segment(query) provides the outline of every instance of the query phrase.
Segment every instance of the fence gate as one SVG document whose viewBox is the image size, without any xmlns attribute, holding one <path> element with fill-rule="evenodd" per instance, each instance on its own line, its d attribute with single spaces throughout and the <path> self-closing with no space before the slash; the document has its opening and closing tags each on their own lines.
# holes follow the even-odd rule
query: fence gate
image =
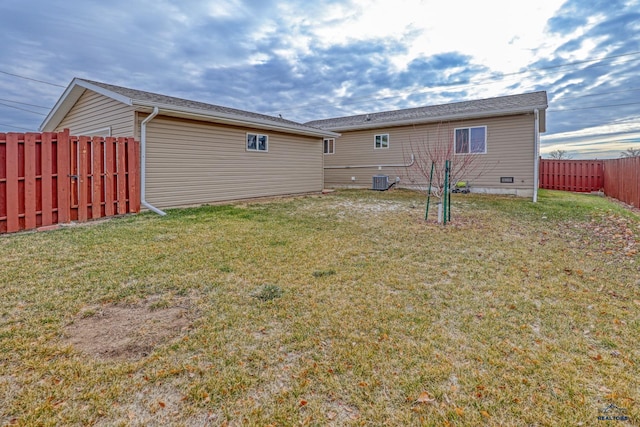
<svg viewBox="0 0 640 427">
<path fill-rule="evenodd" d="M 0 133 L 0 233 L 13 232 L 75 221 L 79 222 L 126 213 L 136 213 L 140 211 L 139 143 L 132 138 L 72 136 L 66 131 L 55 133 Z"/>
</svg>

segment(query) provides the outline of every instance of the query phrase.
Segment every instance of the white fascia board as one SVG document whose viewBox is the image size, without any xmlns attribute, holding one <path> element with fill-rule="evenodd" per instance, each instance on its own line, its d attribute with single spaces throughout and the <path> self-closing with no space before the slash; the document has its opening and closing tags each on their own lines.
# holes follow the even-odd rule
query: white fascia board
<svg viewBox="0 0 640 427">
<path fill-rule="evenodd" d="M 151 109 L 156 106 L 160 109 L 162 114 L 167 115 L 186 118 L 191 118 L 205 121 L 253 127 L 287 133 L 317 137 L 339 137 L 340 134 L 332 131 L 312 128 L 303 129 L 293 126 L 288 126 L 285 124 L 275 124 L 267 120 L 256 118 L 250 118 L 233 114 L 218 112 L 208 114 L 201 110 L 186 108 L 181 108 L 174 105 L 153 104 L 146 102 L 141 102 L 133 100 L 134 107 L 145 107 Z"/>
<path fill-rule="evenodd" d="M 392 120 L 381 122 L 367 123 L 345 126 L 340 126 L 326 129 L 339 132 L 356 130 L 373 129 L 379 128 L 400 126 L 416 124 L 422 124 L 442 122 L 457 120 L 470 120 L 489 117 L 515 115 L 519 114 L 532 113 L 536 108 L 542 110 L 547 108 L 547 105 L 536 107 L 529 107 L 525 109 L 492 111 L 473 114 L 461 114 L 433 117 L 418 119 L 414 118 L 401 120 Z"/>
<path fill-rule="evenodd" d="M 78 85 L 97 93 L 115 100 L 123 103 L 130 106 L 133 105 L 133 100 L 127 97 L 99 86 L 95 85 L 81 79 L 77 79 L 77 83 Z"/>
</svg>

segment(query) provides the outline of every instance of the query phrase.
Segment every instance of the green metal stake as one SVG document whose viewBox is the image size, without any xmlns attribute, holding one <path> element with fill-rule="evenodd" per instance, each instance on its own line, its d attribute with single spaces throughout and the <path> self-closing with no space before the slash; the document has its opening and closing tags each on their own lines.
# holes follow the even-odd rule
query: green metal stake
<svg viewBox="0 0 640 427">
<path fill-rule="evenodd" d="M 431 189 L 433 174 L 435 164 L 436 163 L 432 162 L 432 166 L 430 174 L 430 178 L 429 185 L 427 202 L 426 207 L 425 220 L 429 219 L 428 218 L 428 214 L 429 208 L 430 203 Z"/>
<path fill-rule="evenodd" d="M 447 187 L 448 207 L 448 221 L 451 222 L 451 192 L 449 187 Z M 451 171 L 452 167 L 451 165 L 451 161 L 449 161 L 448 174 L 448 181 L 450 184 L 451 180 Z"/>
<path fill-rule="evenodd" d="M 445 168 L 444 185 L 443 204 L 444 202 L 443 209 L 444 207 L 443 214 L 443 225 L 446 225 L 447 221 L 448 208 L 447 201 L 447 197 L 449 189 L 448 188 L 449 183 L 448 182 L 448 178 L 449 160 L 445 160 Z"/>
</svg>

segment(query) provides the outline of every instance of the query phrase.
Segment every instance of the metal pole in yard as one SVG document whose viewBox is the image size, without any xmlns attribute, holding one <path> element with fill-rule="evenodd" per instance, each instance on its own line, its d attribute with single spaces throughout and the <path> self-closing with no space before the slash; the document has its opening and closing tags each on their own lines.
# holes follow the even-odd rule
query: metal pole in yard
<svg viewBox="0 0 640 427">
<path fill-rule="evenodd" d="M 450 223 L 451 219 L 451 192 L 449 187 L 447 187 L 448 207 L 448 220 Z M 452 169 L 451 165 L 451 161 L 448 161 L 448 167 L 447 171 L 448 177 L 448 181 L 450 184 L 451 180 L 451 169 Z"/>
<path fill-rule="evenodd" d="M 443 225 L 446 225 L 448 216 L 448 212 L 449 208 L 448 203 L 449 185 L 448 178 L 449 160 L 445 160 L 444 181 L 443 205 L 444 209 L 443 216 Z"/>
<path fill-rule="evenodd" d="M 429 185 L 427 202 L 426 205 L 425 220 L 429 219 L 428 218 L 428 214 L 430 201 L 431 189 L 433 174 L 435 164 L 436 163 L 432 162 L 432 166 L 431 168 Z"/>
</svg>

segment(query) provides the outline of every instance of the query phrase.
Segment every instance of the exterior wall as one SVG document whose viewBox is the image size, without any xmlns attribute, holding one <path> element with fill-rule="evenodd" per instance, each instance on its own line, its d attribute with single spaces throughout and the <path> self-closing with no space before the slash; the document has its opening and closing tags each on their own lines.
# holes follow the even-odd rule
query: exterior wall
<svg viewBox="0 0 640 427">
<path fill-rule="evenodd" d="M 147 124 L 146 201 L 159 208 L 250 198 L 322 191 L 323 185 L 322 139 L 253 129 L 158 116 Z M 268 134 L 268 152 L 248 152 L 246 148 L 246 132 Z M 145 115 L 140 114 L 138 120 L 144 119 Z"/>
<path fill-rule="evenodd" d="M 78 100 L 56 129 L 56 131 L 60 131 L 66 128 L 70 128 L 70 133 L 74 135 L 93 135 L 108 136 L 102 132 L 95 133 L 95 131 L 111 127 L 111 136 L 120 136 L 129 137 L 133 136 L 134 130 L 134 112 L 133 108 L 122 103 L 92 91 L 86 90 Z"/>
<path fill-rule="evenodd" d="M 342 136 L 336 140 L 335 154 L 325 155 L 325 187 L 360 187 L 371 188 L 373 175 L 388 175 L 391 182 L 400 177 L 400 186 L 425 188 L 428 184 L 428 177 L 430 162 L 426 154 L 425 143 L 432 146 L 438 144 L 445 145 L 453 150 L 453 132 L 455 128 L 471 126 L 487 126 L 487 152 L 477 156 L 473 162 L 472 171 L 462 179 L 469 181 L 472 191 L 527 196 L 533 195 L 534 177 L 534 114 L 527 114 L 492 118 L 468 120 L 453 122 L 342 132 Z M 389 133 L 389 149 L 374 149 L 374 135 Z M 420 159 L 427 171 L 427 178 L 415 173 Z M 508 184 L 499 182 L 501 177 L 514 177 L 514 183 Z M 417 162 L 411 167 L 400 166 L 410 164 L 412 152 Z M 461 160 L 462 155 L 452 155 L 451 159 L 454 163 Z"/>
</svg>

